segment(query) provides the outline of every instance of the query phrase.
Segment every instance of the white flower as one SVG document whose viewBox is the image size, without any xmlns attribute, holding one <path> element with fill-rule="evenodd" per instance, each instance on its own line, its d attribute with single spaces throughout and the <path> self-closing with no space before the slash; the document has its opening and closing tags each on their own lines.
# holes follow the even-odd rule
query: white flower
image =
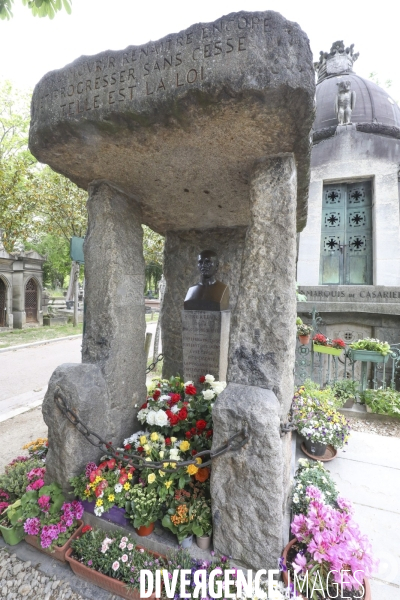
<svg viewBox="0 0 400 600">
<path fill-rule="evenodd" d="M 149 411 L 148 409 L 142 409 L 138 412 L 137 416 L 138 420 L 143 424 L 146 420 L 147 415 Z"/>
<path fill-rule="evenodd" d="M 226 382 L 220 382 L 218 381 L 211 384 L 211 385 L 216 394 L 219 395 L 226 387 Z"/>
<path fill-rule="evenodd" d="M 120 542 L 119 547 L 121 549 L 125 549 L 126 547 L 126 542 L 125 542 L 121 540 L 121 544 Z"/>
<path fill-rule="evenodd" d="M 118 483 L 114 486 L 114 490 L 116 493 L 120 493 L 121 492 L 123 488 L 122 484 Z"/>
<path fill-rule="evenodd" d="M 159 453 L 159 457 L 162 458 L 164 457 L 164 451 L 160 451 Z"/>
<path fill-rule="evenodd" d="M 170 451 L 170 459 L 175 460 L 180 460 L 179 451 L 178 449 L 172 448 Z"/>
<path fill-rule="evenodd" d="M 168 395 L 162 395 L 159 397 L 159 401 L 166 401 L 170 400 L 170 396 Z"/>
<path fill-rule="evenodd" d="M 188 381 L 184 383 L 184 387 L 188 386 L 189 385 L 193 385 L 193 381 Z"/>
<path fill-rule="evenodd" d="M 128 561 L 128 557 L 125 553 L 121 558 L 121 561 L 124 563 Z"/>
<path fill-rule="evenodd" d="M 151 411 L 148 412 L 146 419 L 147 423 L 152 426 L 153 425 L 155 425 L 156 411 L 151 410 Z"/>
<path fill-rule="evenodd" d="M 94 510 L 95 515 L 99 517 L 103 514 L 104 510 L 105 509 L 101 506 L 97 507 L 95 507 Z"/>
<path fill-rule="evenodd" d="M 117 571 L 120 565 L 118 561 L 115 561 L 112 565 L 112 569 L 115 571 Z"/>
<path fill-rule="evenodd" d="M 126 542 L 124 543 L 128 542 L 128 538 L 125 536 L 121 538 L 121 542 Z"/>
<path fill-rule="evenodd" d="M 133 548 L 134 547 L 132 543 L 129 543 L 127 547 L 130 552 Z"/>
<path fill-rule="evenodd" d="M 215 392 L 212 390 L 205 390 L 201 392 L 205 400 L 212 400 L 215 396 Z"/>
<path fill-rule="evenodd" d="M 179 409 L 177 405 L 173 405 L 170 410 L 171 410 L 172 413 L 175 414 L 180 411 L 179 410 Z"/>
<path fill-rule="evenodd" d="M 215 377 L 213 375 L 207 374 L 205 377 L 205 382 L 210 383 L 212 384 L 215 380 Z"/>
<path fill-rule="evenodd" d="M 154 424 L 161 427 L 167 426 L 169 423 L 167 415 L 163 410 L 160 410 L 156 412 L 154 420 Z"/>
</svg>

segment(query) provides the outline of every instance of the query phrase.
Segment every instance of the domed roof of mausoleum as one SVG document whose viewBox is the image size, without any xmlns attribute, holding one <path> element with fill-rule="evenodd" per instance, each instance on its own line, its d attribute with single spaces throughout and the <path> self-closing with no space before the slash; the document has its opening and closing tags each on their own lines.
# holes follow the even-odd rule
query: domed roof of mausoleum
<svg viewBox="0 0 400 600">
<path fill-rule="evenodd" d="M 371 81 L 358 76 L 353 70 L 353 64 L 359 55 L 353 53 L 353 45 L 345 49 L 343 41 L 333 43 L 330 53 L 320 53 L 320 61 L 314 64 L 318 75 L 316 91 L 316 117 L 313 127 L 314 142 L 329 137 L 334 134 L 339 123 L 337 113 L 337 106 L 336 101 L 340 82 L 349 82 L 349 92 L 352 96 L 351 123 L 355 125 L 357 130 L 369 133 L 376 133 L 400 139 L 400 108 L 394 100 L 380 87 Z"/>
</svg>

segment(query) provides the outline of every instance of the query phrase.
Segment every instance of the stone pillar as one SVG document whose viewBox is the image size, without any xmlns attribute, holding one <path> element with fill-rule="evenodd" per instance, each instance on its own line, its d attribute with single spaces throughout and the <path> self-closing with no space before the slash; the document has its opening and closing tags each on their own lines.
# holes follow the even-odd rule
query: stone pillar
<svg viewBox="0 0 400 600">
<path fill-rule="evenodd" d="M 213 249 L 217 252 L 220 264 L 217 275 L 218 279 L 229 286 L 230 296 L 230 310 L 235 308 L 238 296 L 242 256 L 246 227 L 235 227 L 233 228 L 218 228 L 203 230 L 192 230 L 172 232 L 167 232 L 165 240 L 164 263 L 164 274 L 166 281 L 166 288 L 160 315 L 161 323 L 162 346 L 164 354 L 163 371 L 163 377 L 169 377 L 178 373 L 183 374 L 182 333 L 182 309 L 187 290 L 199 280 L 199 273 L 197 267 L 197 258 L 200 251 L 207 249 Z"/>
<path fill-rule="evenodd" d="M 14 272 L 13 273 L 13 283 L 12 290 L 13 298 L 12 302 L 13 324 L 15 329 L 22 329 L 26 323 L 25 302 L 25 292 L 24 281 L 23 262 L 15 261 L 13 265 Z"/>
<path fill-rule="evenodd" d="M 230 383 L 218 397 L 213 409 L 213 451 L 225 443 L 227 439 L 247 425 L 250 440 L 241 450 L 224 454 L 213 460 L 211 480 L 214 549 L 253 569 L 275 569 L 283 547 L 283 513 L 282 508 L 284 496 L 283 460 L 279 430 L 280 414 L 280 405 L 274 393 L 267 389 Z"/>
<path fill-rule="evenodd" d="M 144 295 L 145 277 L 143 253 L 143 238 L 140 209 L 135 201 L 106 182 L 98 181 L 89 186 L 88 210 L 89 226 L 84 246 L 85 260 L 85 333 L 83 341 L 82 359 L 84 363 L 94 363 L 99 365 L 106 381 L 113 413 L 112 417 L 119 440 L 132 433 L 135 415 L 146 398 L 145 374 L 146 360 L 144 351 L 145 333 L 145 310 Z"/>
<path fill-rule="evenodd" d="M 282 154 L 264 159 L 257 163 L 252 175 L 250 192 L 251 210 L 251 219 L 245 242 L 238 300 L 232 316 L 230 346 L 230 361 L 227 381 L 241 384 L 272 389 L 282 406 L 282 415 L 287 414 L 293 394 L 293 373 L 295 356 L 296 318 L 295 273 L 296 249 L 296 169 L 293 154 Z"/>
</svg>

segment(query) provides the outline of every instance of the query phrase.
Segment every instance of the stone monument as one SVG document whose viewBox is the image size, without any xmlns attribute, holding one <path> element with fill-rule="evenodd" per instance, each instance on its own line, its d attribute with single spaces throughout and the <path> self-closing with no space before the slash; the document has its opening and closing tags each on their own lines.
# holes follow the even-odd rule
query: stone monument
<svg viewBox="0 0 400 600">
<path fill-rule="evenodd" d="M 220 381 L 226 381 L 227 370 L 230 321 L 229 300 L 229 287 L 215 278 L 219 266 L 219 262 L 216 252 L 212 250 L 205 250 L 198 255 L 198 266 L 201 276 L 201 280 L 197 285 L 190 287 L 186 295 L 182 317 L 183 372 L 185 381 L 192 380 L 197 383 L 201 375 L 212 374 Z"/>
<path fill-rule="evenodd" d="M 214 459 L 211 485 L 216 549 L 256 568 L 274 568 L 283 546 L 283 517 L 287 495 L 290 458 L 290 436 L 280 437 L 279 423 L 286 420 L 292 397 L 296 317 L 295 285 L 296 231 L 305 227 L 309 178 L 310 131 L 314 116 L 315 81 L 309 40 L 299 26 L 273 11 L 231 13 L 211 23 L 199 23 L 155 42 L 80 58 L 64 68 L 47 74 L 33 90 L 29 146 L 34 156 L 88 191 L 89 228 L 85 239 L 86 323 L 81 365 L 62 365 L 53 373 L 42 410 L 49 430 L 48 474 L 65 486 L 67 477 L 80 471 L 88 459 L 97 460 L 100 454 L 67 422 L 54 403 L 54 392 L 58 385 L 72 408 L 85 417 L 88 426 L 117 444 L 134 428 L 135 414 L 145 398 L 144 313 L 144 268 L 141 224 L 145 224 L 165 236 L 164 273 L 167 285 L 161 315 L 165 376 L 183 372 L 182 311 L 185 295 L 197 276 L 193 259 L 202 248 L 213 248 L 221 260 L 219 278 L 229 287 L 231 316 L 226 387 L 214 405 L 214 439 L 217 446 L 248 423 L 250 442 L 238 452 Z M 251 517 L 241 518 L 248 505 Z"/>
</svg>

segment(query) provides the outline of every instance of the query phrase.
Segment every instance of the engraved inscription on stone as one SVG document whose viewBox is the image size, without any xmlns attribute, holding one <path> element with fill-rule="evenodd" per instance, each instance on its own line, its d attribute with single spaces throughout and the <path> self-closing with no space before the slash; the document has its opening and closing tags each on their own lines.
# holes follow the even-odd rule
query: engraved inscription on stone
<svg viewBox="0 0 400 600">
<path fill-rule="evenodd" d="M 230 311 L 182 311 L 183 334 L 182 332 L 184 376 L 185 381 L 192 380 L 196 384 L 200 376 L 208 374 L 214 375 L 217 380 L 226 380 L 227 363 L 229 339 Z"/>
</svg>

